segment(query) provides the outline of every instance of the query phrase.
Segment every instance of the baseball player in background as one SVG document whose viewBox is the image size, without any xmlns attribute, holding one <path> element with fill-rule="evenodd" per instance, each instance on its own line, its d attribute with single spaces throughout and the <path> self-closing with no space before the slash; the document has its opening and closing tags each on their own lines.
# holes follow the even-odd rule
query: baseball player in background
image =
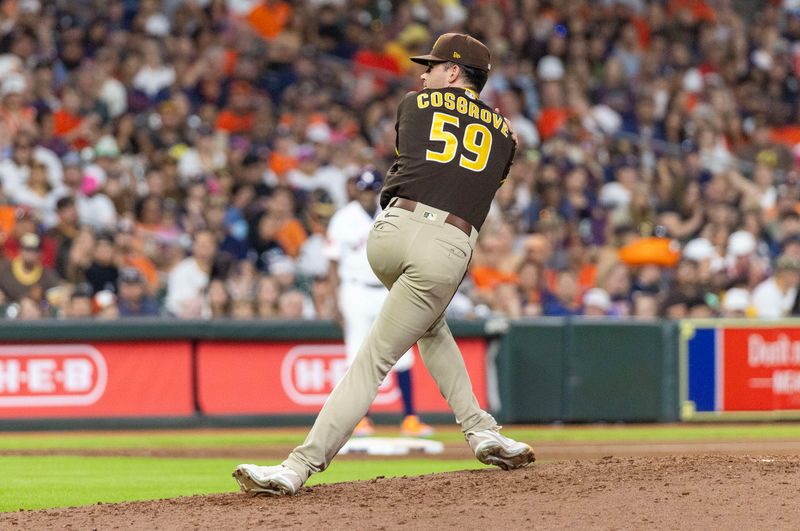
<svg viewBox="0 0 800 531">
<path fill-rule="evenodd" d="M 365 170 L 355 179 L 356 198 L 334 214 L 328 227 L 325 253 L 330 265 L 330 275 L 334 286 L 338 286 L 338 303 L 343 323 L 346 351 L 349 364 L 351 364 L 389 292 L 371 270 L 367 257 L 367 240 L 374 221 L 381 211 L 377 199 L 383 183 L 382 175 L 374 170 Z M 410 348 L 397 362 L 393 369 L 401 394 L 405 416 L 401 425 L 401 434 L 408 436 L 425 437 L 433 434 L 433 428 L 422 422 L 416 414 L 413 406 L 411 369 L 414 362 L 413 352 Z M 358 424 L 353 432 L 354 436 L 369 436 L 375 432 L 368 414 Z"/>
<path fill-rule="evenodd" d="M 366 413 L 388 371 L 415 342 L 423 360 L 453 412 L 477 460 L 506 469 L 519 468 L 535 461 L 532 447 L 501 435 L 496 420 L 478 406 L 461 353 L 443 317 L 445 310 L 466 273 L 478 235 L 496 191 L 508 175 L 516 148 L 516 140 L 507 120 L 478 99 L 490 71 L 490 53 L 484 44 L 468 35 L 452 33 L 439 36 L 430 54 L 411 59 L 428 67 L 422 75 L 423 90 L 407 94 L 399 104 L 396 126 L 396 158 L 379 197 L 383 211 L 372 226 L 367 243 L 368 260 L 375 274 L 390 292 L 349 370 L 329 396 L 304 443 L 293 450 L 286 460 L 278 466 L 239 465 L 232 475 L 247 494 L 295 495 L 311 474 L 325 470 Z"/>
</svg>

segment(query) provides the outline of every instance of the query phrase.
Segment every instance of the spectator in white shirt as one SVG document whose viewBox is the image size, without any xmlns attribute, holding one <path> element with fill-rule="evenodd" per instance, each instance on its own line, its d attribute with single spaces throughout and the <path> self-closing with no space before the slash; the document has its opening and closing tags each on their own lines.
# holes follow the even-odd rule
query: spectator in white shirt
<svg viewBox="0 0 800 531">
<path fill-rule="evenodd" d="M 800 278 L 800 260 L 782 254 L 777 261 L 774 275 L 760 283 L 754 290 L 752 296 L 752 305 L 757 318 L 781 318 L 789 315 L 797 295 Z"/>
<path fill-rule="evenodd" d="M 167 291 L 165 307 L 169 313 L 180 318 L 191 318 L 208 317 L 209 312 L 204 309 L 204 300 L 205 290 L 208 285 L 212 268 L 217 252 L 217 241 L 213 231 L 202 229 L 195 233 L 193 243 L 192 256 L 186 258 L 179 263 L 170 271 L 167 284 Z"/>
</svg>

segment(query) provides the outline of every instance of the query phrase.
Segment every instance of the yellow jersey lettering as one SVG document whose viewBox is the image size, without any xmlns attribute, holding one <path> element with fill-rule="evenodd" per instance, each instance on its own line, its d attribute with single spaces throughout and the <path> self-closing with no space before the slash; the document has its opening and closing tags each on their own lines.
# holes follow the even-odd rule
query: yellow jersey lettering
<svg viewBox="0 0 800 531">
<path fill-rule="evenodd" d="M 449 92 L 444 94 L 444 107 L 449 110 L 454 110 L 455 108 L 455 96 L 453 93 Z"/>
<path fill-rule="evenodd" d="M 502 134 L 506 137 L 508 137 L 508 125 L 507 125 L 504 120 L 501 130 L 500 128 L 501 135 Z"/>
<path fill-rule="evenodd" d="M 480 114 L 480 119 L 484 122 L 488 124 L 492 123 L 491 115 L 492 113 L 487 109 L 481 109 Z"/>
<path fill-rule="evenodd" d="M 430 102 L 432 107 L 441 107 L 443 102 L 442 95 L 440 92 L 432 92 L 430 98 Z"/>
<path fill-rule="evenodd" d="M 504 123 L 503 117 L 501 115 L 493 113 L 493 127 L 499 130 L 501 125 Z"/>
<path fill-rule="evenodd" d="M 462 96 L 459 96 L 456 101 L 456 110 L 461 114 L 466 115 L 468 110 L 468 102 L 466 98 Z"/>
<path fill-rule="evenodd" d="M 429 106 L 428 98 L 428 94 L 424 93 L 420 93 L 417 97 L 417 104 L 419 109 L 423 109 Z"/>
<path fill-rule="evenodd" d="M 469 117 L 477 119 L 479 119 L 479 112 L 480 110 L 477 104 L 473 102 L 469 102 Z"/>
</svg>

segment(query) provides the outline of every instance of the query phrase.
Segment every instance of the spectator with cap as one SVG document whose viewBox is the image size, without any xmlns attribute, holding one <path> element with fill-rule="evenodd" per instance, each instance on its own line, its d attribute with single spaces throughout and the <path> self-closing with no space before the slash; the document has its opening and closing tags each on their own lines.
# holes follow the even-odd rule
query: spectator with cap
<svg viewBox="0 0 800 531">
<path fill-rule="evenodd" d="M 12 138 L 21 132 L 32 134 L 36 131 L 35 121 L 36 113 L 35 108 L 28 104 L 25 96 L 27 85 L 25 78 L 18 73 L 9 75 L 0 83 L 0 128 Z"/>
<path fill-rule="evenodd" d="M 19 255 L 21 247 L 21 238 L 28 233 L 32 233 L 38 236 L 40 227 L 40 221 L 33 210 L 23 207 L 19 207 L 14 210 L 14 219 L 11 233 L 6 236 L 2 246 L 2 250 L 5 258 L 10 259 L 16 258 Z M 53 239 L 46 235 L 40 238 L 40 260 L 45 267 L 53 267 L 57 250 L 56 243 Z"/>
<path fill-rule="evenodd" d="M 769 263 L 757 254 L 757 240 L 751 232 L 744 230 L 739 230 L 732 233 L 728 239 L 726 262 L 726 275 L 731 285 L 743 284 L 753 288 L 766 277 Z"/>
<path fill-rule="evenodd" d="M 752 293 L 752 301 L 755 317 L 760 318 L 779 318 L 789 316 L 798 294 L 798 286 L 800 282 L 800 261 L 782 254 L 776 261 L 774 274 L 756 286 Z"/>
<path fill-rule="evenodd" d="M 721 312 L 720 316 L 724 318 L 743 318 L 748 317 L 748 312 L 751 307 L 750 301 L 751 295 L 748 290 L 740 287 L 734 287 L 729 289 L 725 292 L 721 302 Z"/>
<path fill-rule="evenodd" d="M 28 297 L 38 302 L 43 302 L 46 291 L 59 285 L 60 281 L 57 274 L 51 269 L 43 265 L 41 258 L 41 239 L 37 234 L 30 232 L 22 235 L 19 240 L 19 255 L 0 266 L 0 290 L 7 295 L 8 299 L 12 301 L 20 301 L 23 297 Z"/>
<path fill-rule="evenodd" d="M 137 269 L 133 267 L 123 267 L 119 272 L 117 289 L 117 298 L 116 302 L 120 318 L 121 317 L 158 316 L 160 312 L 157 301 L 152 297 L 147 294 L 146 281 L 141 272 Z"/>
<path fill-rule="evenodd" d="M 606 317 L 611 307 L 611 299 L 607 292 L 601 288 L 590 288 L 583 296 L 583 315 L 589 317 Z"/>
<path fill-rule="evenodd" d="M 302 245 L 297 259 L 298 275 L 312 278 L 316 277 L 327 276 L 328 270 L 328 262 L 324 254 L 324 250 L 326 243 L 326 234 L 331 218 L 337 210 L 332 198 L 324 189 L 318 188 L 311 192 L 304 219 L 304 225 L 309 235 Z"/>
</svg>

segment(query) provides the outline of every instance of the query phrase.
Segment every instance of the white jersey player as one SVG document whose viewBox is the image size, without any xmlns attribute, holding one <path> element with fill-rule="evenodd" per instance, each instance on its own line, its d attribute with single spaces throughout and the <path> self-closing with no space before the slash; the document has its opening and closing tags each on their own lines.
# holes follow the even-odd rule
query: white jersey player
<svg viewBox="0 0 800 531">
<path fill-rule="evenodd" d="M 338 288 L 338 303 L 343 322 L 345 343 L 348 361 L 352 362 L 388 294 L 387 290 L 374 274 L 368 262 L 366 249 L 369 232 L 380 211 L 378 197 L 382 184 L 382 175 L 374 170 L 366 170 L 356 178 L 357 197 L 335 213 L 330 221 L 327 232 L 326 256 L 329 260 L 331 277 Z M 419 420 L 414 411 L 410 370 L 414 361 L 413 353 L 410 349 L 399 359 L 394 368 L 403 401 L 405 417 L 401 426 L 402 434 L 410 436 L 427 436 L 433 434 L 433 429 Z M 368 416 L 359 423 L 354 432 L 356 436 L 370 435 L 375 431 Z"/>
</svg>

